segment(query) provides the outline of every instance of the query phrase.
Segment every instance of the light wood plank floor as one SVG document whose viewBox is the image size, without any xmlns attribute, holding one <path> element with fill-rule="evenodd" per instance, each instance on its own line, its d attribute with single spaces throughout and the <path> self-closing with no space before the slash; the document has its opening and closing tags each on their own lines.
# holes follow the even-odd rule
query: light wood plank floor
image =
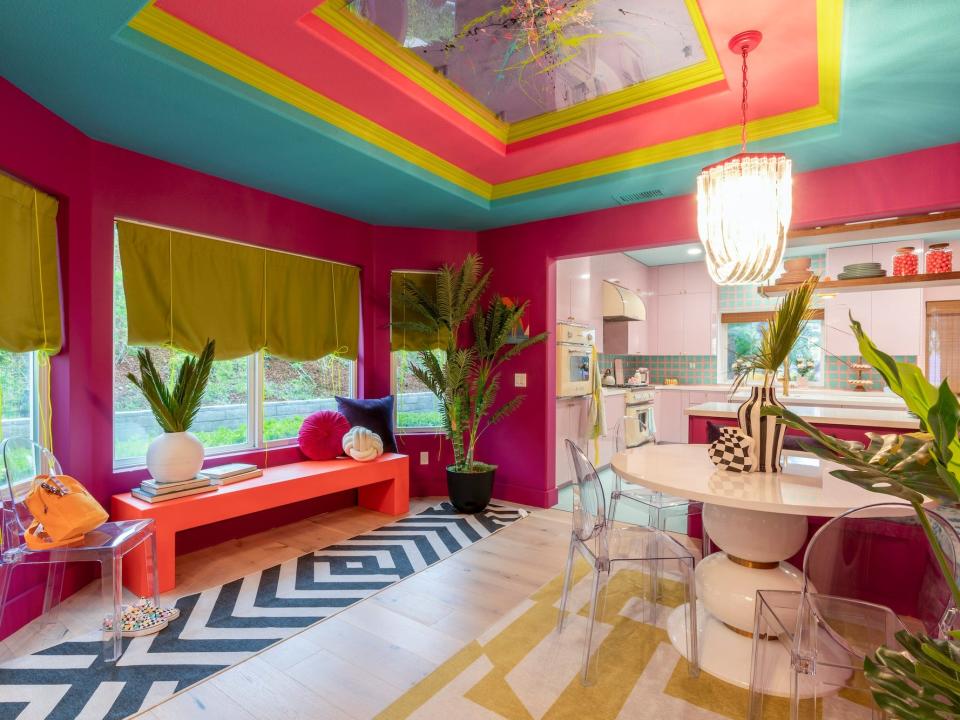
<svg viewBox="0 0 960 720">
<path fill-rule="evenodd" d="M 221 719 L 362 720 L 378 713 L 537 589 L 562 571 L 569 535 L 571 514 L 556 510 L 535 510 L 533 514 L 451 557 L 202 682 L 137 717 L 153 720 Z M 220 584 L 391 522 L 395 518 L 360 508 L 348 508 L 178 557 L 176 590 L 163 598 L 167 601 Z M 96 581 L 61 604 L 58 618 L 69 634 L 88 632 L 100 616 L 99 589 Z M 52 643 L 50 637 L 40 634 L 37 620 L 6 639 L 6 652 L 20 656 Z M 411 515 L 439 501 L 439 497 L 411 501 Z"/>
</svg>

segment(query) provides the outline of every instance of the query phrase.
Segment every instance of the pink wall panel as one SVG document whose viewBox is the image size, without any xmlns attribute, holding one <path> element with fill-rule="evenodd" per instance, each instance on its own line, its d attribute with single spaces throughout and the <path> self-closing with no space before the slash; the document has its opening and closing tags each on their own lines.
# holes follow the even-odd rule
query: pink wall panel
<svg viewBox="0 0 960 720">
<path fill-rule="evenodd" d="M 67 471 L 76 476 L 107 506 L 109 495 L 129 489 L 147 475 L 144 469 L 113 473 L 112 466 L 112 296 L 113 220 L 120 216 L 358 265 L 361 269 L 362 332 L 360 354 L 359 391 L 368 397 L 389 394 L 389 269 L 431 269 L 446 261 L 457 261 L 477 246 L 475 233 L 375 228 L 361 222 L 91 140 L 4 81 L 0 81 L 0 135 L 17 141 L 0 144 L 0 169 L 58 197 L 61 207 L 58 222 L 65 337 L 64 350 L 52 360 L 52 398 L 54 410 L 54 450 Z M 309 514 L 353 503 L 352 492 L 308 507 L 297 507 L 252 520 L 241 527 L 223 526 L 183 539 L 181 551 L 280 524 Z M 18 570 L 0 637 L 38 613 L 41 593 L 42 578 Z M 442 458 L 434 453 L 428 466 L 411 463 L 413 492 L 442 491 Z M 271 450 L 266 460 L 272 465 L 301 459 L 296 448 Z M 88 572 L 73 572 L 68 592 L 92 577 Z M 409 440 L 410 449 L 435 447 L 424 437 Z M 237 458 L 263 463 L 264 452 L 242 454 Z"/>
<path fill-rule="evenodd" d="M 556 318 L 555 283 L 555 260 L 692 241 L 697 238 L 695 197 L 685 196 L 480 232 L 478 250 L 494 269 L 497 290 L 517 294 L 531 300 L 530 322 L 534 332 L 553 329 Z M 793 224 L 794 228 L 960 207 L 960 143 L 795 175 Z M 514 363 L 528 373 L 527 400 L 515 415 L 484 437 L 484 459 L 499 464 L 496 490 L 501 497 L 544 505 L 555 503 L 555 350 L 552 342 L 532 349 Z"/>
</svg>

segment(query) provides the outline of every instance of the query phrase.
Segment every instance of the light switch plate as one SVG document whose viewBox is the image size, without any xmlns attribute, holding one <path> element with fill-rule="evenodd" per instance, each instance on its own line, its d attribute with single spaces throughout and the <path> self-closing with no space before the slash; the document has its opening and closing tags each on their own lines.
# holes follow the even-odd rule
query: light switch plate
<svg viewBox="0 0 960 720">
<path fill-rule="evenodd" d="M 527 387 L 527 377 L 526 373 L 514 373 L 514 386 L 519 388 L 523 388 Z"/>
<path fill-rule="evenodd" d="M 429 455 L 427 451 L 420 451 L 420 465 L 427 465 L 429 462 Z"/>
</svg>

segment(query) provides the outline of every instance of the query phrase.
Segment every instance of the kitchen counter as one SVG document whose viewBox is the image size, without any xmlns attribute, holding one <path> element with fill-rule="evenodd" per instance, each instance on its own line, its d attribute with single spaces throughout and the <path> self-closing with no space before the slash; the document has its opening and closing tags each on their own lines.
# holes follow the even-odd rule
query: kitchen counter
<svg viewBox="0 0 960 720">
<path fill-rule="evenodd" d="M 829 406 L 817 406 L 795 405 L 790 397 L 784 404 L 804 419 L 816 425 L 837 425 L 876 428 L 888 428 L 905 431 L 914 431 L 919 429 L 919 421 L 904 410 L 852 408 Z M 688 416 L 720 418 L 736 418 L 739 403 L 709 402 L 685 408 L 684 414 Z"/>
<path fill-rule="evenodd" d="M 890 392 L 860 392 L 844 390 L 834 390 L 823 388 L 791 388 L 790 395 L 784 398 L 778 385 L 778 398 L 786 404 L 802 406 L 835 406 L 869 408 L 888 410 L 905 410 L 905 405 L 901 398 Z M 658 385 L 651 386 L 658 391 L 674 391 L 724 393 L 729 393 L 729 385 L 712 384 L 714 385 Z M 749 395 L 749 388 L 741 387 L 733 397 L 733 400 L 746 400 Z"/>
</svg>

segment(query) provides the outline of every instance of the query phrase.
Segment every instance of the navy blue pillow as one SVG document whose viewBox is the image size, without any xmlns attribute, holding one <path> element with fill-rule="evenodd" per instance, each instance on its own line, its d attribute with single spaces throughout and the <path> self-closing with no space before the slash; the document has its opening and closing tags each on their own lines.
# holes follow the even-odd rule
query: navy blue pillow
<svg viewBox="0 0 960 720">
<path fill-rule="evenodd" d="M 394 399 L 392 395 L 377 399 L 355 399 L 336 396 L 336 400 L 339 412 L 349 421 L 351 427 L 362 426 L 379 435 L 383 443 L 383 452 L 398 452 L 393 428 L 394 420 Z"/>
</svg>

